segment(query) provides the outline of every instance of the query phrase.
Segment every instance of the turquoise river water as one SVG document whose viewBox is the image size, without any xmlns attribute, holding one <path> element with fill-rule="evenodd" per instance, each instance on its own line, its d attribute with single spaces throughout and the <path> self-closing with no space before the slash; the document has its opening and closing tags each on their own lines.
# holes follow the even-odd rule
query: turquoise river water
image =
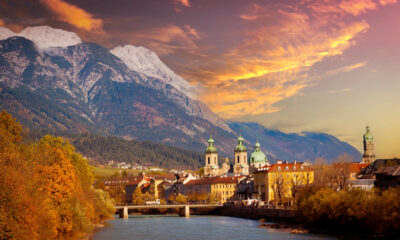
<svg viewBox="0 0 400 240">
<path fill-rule="evenodd" d="M 218 216 L 192 216 L 188 218 L 173 216 L 156 216 L 143 215 L 139 216 L 130 216 L 129 219 L 115 219 L 108 222 L 108 226 L 95 232 L 92 238 L 94 240 L 185 240 L 233 240 L 238 239 L 243 240 L 258 239 L 256 240 L 267 239 L 279 240 L 284 239 L 308 240 L 331 239 L 336 239 L 327 236 L 312 234 L 292 234 L 286 231 L 274 229 L 258 228 L 259 224 L 258 221 L 239 218 Z"/>
</svg>

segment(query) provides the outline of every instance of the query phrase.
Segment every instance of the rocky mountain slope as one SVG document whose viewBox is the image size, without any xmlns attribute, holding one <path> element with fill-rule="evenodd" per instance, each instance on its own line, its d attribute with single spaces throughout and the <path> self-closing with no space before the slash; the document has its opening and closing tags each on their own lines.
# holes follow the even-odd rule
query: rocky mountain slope
<svg viewBox="0 0 400 240">
<path fill-rule="evenodd" d="M 237 134 L 237 125 L 229 125 L 221 118 L 210 110 L 205 104 L 190 97 L 186 94 L 191 85 L 172 71 L 150 50 L 139 47 L 128 46 L 115 48 L 111 52 L 101 46 L 81 41 L 75 34 L 47 27 L 26 28 L 20 33 L 14 33 L 5 28 L 0 28 L 0 110 L 4 109 L 16 116 L 18 120 L 32 128 L 47 128 L 56 131 L 94 132 L 104 134 L 118 135 L 126 139 L 147 140 L 202 152 L 205 148 L 210 133 L 212 133 L 221 155 L 231 157 Z M 266 151 L 272 156 L 284 158 L 294 157 L 300 161 L 315 156 L 331 156 L 316 146 L 317 142 L 302 142 L 295 138 L 285 138 L 279 143 L 288 146 L 286 150 L 265 146 Z M 320 149 L 313 155 L 303 154 L 298 146 L 308 149 Z M 248 140 L 254 141 L 256 132 L 249 132 Z M 328 145 L 334 150 L 336 146 L 332 140 Z M 337 154 L 346 149 L 337 147 Z M 348 148 L 351 153 L 357 150 Z M 263 142 L 262 135 L 258 135 Z M 293 141 L 298 143 L 293 146 Z"/>
</svg>

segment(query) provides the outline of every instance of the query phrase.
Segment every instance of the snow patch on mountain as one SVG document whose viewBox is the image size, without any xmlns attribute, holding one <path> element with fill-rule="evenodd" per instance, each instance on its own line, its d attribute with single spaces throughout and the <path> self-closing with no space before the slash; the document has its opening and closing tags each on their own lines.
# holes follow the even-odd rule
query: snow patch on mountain
<svg viewBox="0 0 400 240">
<path fill-rule="evenodd" d="M 20 32 L 21 33 L 16 33 L 4 27 L 0 27 L 0 40 L 4 40 L 11 37 L 18 36 L 23 37 L 32 41 L 37 46 L 41 49 L 46 49 L 56 47 L 62 47 L 62 48 L 70 46 L 76 45 L 82 42 L 78 35 L 75 33 L 49 27 L 50 26 L 38 26 L 34 27 L 27 27 Z"/>
<path fill-rule="evenodd" d="M 190 97 L 194 97 L 194 90 L 187 81 L 178 75 L 161 61 L 157 54 L 146 48 L 141 46 L 126 45 L 124 46 L 119 46 L 109 51 L 122 60 L 131 70 L 142 73 L 148 76 L 164 80 L 164 81 Z"/>
</svg>

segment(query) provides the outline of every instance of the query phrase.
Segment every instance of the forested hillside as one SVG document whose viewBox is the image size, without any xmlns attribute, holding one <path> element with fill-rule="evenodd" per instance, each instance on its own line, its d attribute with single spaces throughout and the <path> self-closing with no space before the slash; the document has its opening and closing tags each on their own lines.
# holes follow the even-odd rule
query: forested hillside
<svg viewBox="0 0 400 240">
<path fill-rule="evenodd" d="M 114 136 L 107 136 L 88 134 L 57 133 L 46 131 L 30 130 L 28 134 L 30 139 L 33 140 L 38 139 L 44 135 L 49 133 L 67 138 L 77 149 L 83 155 L 91 159 L 96 163 L 106 163 L 112 160 L 119 162 L 137 163 L 168 168 L 187 169 L 198 169 L 202 164 L 204 154 L 188 150 L 185 150 L 157 143 L 147 141 L 127 140 Z"/>
</svg>

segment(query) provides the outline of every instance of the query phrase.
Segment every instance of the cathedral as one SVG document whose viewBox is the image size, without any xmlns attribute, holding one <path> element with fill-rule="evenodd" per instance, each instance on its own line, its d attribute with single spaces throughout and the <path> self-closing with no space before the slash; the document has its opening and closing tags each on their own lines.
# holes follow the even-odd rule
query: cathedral
<svg viewBox="0 0 400 240">
<path fill-rule="evenodd" d="M 268 163 L 266 155 L 261 151 L 258 141 L 255 145 L 254 151 L 251 155 L 250 160 L 250 166 L 248 160 L 247 153 L 247 149 L 244 145 L 244 138 L 240 135 L 237 140 L 237 144 L 234 150 L 234 165 L 232 166 L 227 158 L 226 158 L 220 169 L 218 161 L 218 151 L 214 145 L 214 141 L 211 136 L 208 142 L 208 146 L 205 152 L 205 161 L 204 174 L 206 177 L 217 176 L 229 175 L 240 176 L 245 176 L 254 171 L 254 169 L 265 167 Z"/>
<path fill-rule="evenodd" d="M 363 137 L 364 151 L 363 157 L 362 159 L 362 163 L 365 163 L 370 164 L 376 160 L 376 159 L 374 151 L 373 137 L 371 131 L 370 133 L 370 128 L 368 125 L 366 128 L 366 132 Z"/>
</svg>

